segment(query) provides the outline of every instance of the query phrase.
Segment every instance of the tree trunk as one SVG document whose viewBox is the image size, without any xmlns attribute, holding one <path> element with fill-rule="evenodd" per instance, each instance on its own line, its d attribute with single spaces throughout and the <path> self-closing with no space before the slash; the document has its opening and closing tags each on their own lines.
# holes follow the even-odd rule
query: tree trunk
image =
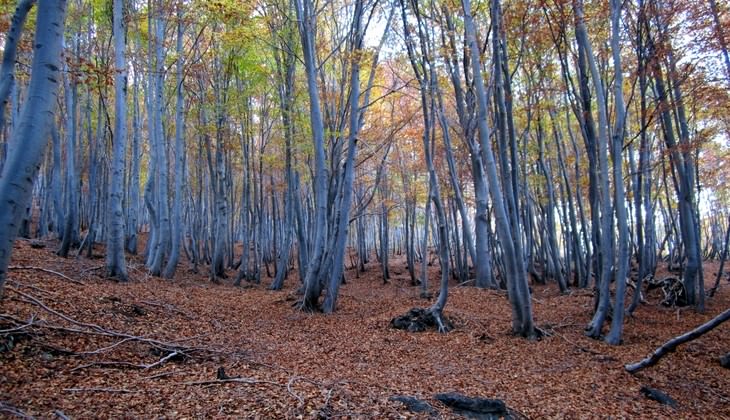
<svg viewBox="0 0 730 420">
<path fill-rule="evenodd" d="M 0 295 L 3 290 L 13 246 L 23 214 L 31 198 L 34 179 L 38 171 L 49 136 L 54 122 L 61 65 L 60 57 L 65 20 L 66 2 L 62 0 L 39 0 L 33 58 L 31 69 L 31 76 L 27 99 L 22 109 L 18 125 L 11 137 L 11 144 L 24 146 L 11 148 L 12 152 L 7 159 L 0 177 Z"/>
<path fill-rule="evenodd" d="M 175 160 L 174 169 L 175 173 L 174 196 L 172 207 L 172 220 L 173 224 L 170 255 L 163 273 L 163 277 L 170 279 L 174 277 L 180 255 L 180 250 L 184 228 L 182 213 L 185 153 L 184 123 L 183 74 L 183 35 L 182 4 L 177 4 L 177 19 L 178 17 L 176 52 L 177 57 L 176 70 L 176 98 L 175 121 Z"/>
<path fill-rule="evenodd" d="M 123 12 L 123 0 L 113 0 L 113 31 L 115 55 L 115 123 L 112 168 L 110 179 L 110 190 L 108 206 L 108 227 L 106 264 L 107 276 L 115 277 L 120 281 L 127 281 L 127 271 L 124 251 L 125 225 L 123 206 L 124 188 L 124 173 L 126 161 L 127 127 L 127 75 L 125 54 L 126 42 L 125 44 L 126 33 Z"/>
</svg>

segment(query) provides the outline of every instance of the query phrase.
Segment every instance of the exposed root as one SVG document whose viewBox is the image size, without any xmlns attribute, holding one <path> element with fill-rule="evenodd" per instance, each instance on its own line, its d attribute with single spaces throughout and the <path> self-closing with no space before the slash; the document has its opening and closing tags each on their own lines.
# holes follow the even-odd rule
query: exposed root
<svg viewBox="0 0 730 420">
<path fill-rule="evenodd" d="M 393 328 L 405 330 L 411 332 L 419 332 L 424 331 L 430 328 L 433 328 L 442 333 L 450 332 L 453 328 L 453 324 L 441 312 L 431 308 L 427 309 L 421 308 L 413 308 L 406 314 L 392 319 L 389 325 Z"/>
</svg>

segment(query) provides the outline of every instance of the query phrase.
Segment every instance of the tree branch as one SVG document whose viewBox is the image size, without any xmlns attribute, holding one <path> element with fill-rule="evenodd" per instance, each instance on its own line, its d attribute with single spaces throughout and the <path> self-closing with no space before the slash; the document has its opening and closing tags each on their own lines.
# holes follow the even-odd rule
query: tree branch
<svg viewBox="0 0 730 420">
<path fill-rule="evenodd" d="M 625 365 L 625 369 L 630 373 L 635 373 L 643 369 L 654 365 L 664 356 L 668 353 L 673 351 L 680 345 L 686 342 L 696 339 L 720 325 L 724 322 L 730 319 L 730 307 L 711 320 L 690 331 L 671 339 L 658 348 L 648 357 L 636 363 Z"/>
</svg>

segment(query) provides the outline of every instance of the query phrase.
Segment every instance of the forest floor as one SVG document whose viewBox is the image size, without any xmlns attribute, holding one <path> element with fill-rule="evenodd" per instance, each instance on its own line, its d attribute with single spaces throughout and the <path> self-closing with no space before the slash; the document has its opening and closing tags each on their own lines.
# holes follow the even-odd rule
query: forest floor
<svg viewBox="0 0 730 420">
<path fill-rule="evenodd" d="M 391 319 L 413 308 L 429 305 L 410 284 L 404 262 L 395 257 L 390 284 L 384 284 L 374 261 L 357 279 L 353 270 L 346 271 L 348 283 L 341 288 L 338 311 L 332 315 L 302 313 L 293 307 L 298 280 L 293 272 L 282 292 L 267 291 L 268 278 L 259 285 L 236 288 L 228 282 L 212 284 L 205 273 L 192 274 L 183 262 L 174 281 L 148 277 L 139 258 L 130 261 L 132 282 L 121 284 L 102 278 L 104 259 L 61 259 L 53 253 L 57 244 L 49 241 L 44 249 L 32 249 L 28 240 L 16 242 L 4 301 L 0 305 L 0 330 L 20 329 L 0 340 L 0 418 L 15 412 L 42 418 L 198 418 L 202 417 L 267 418 L 362 417 L 371 418 L 453 418 L 453 412 L 433 399 L 435 393 L 454 391 L 473 396 L 502 399 L 516 415 L 531 418 L 730 418 L 730 376 L 717 359 L 730 350 L 730 325 L 726 324 L 669 354 L 657 365 L 632 376 L 624 371 L 624 364 L 640 360 L 666 340 L 699 325 L 730 306 L 730 285 L 724 280 L 718 295 L 708 300 L 706 313 L 658 306 L 661 291 L 651 292 L 634 317 L 627 319 L 623 346 L 612 346 L 583 336 L 583 328 L 591 316 L 592 291 L 579 289 L 561 296 L 554 285 L 534 287 L 533 306 L 537 325 L 553 334 L 533 343 L 510 335 L 510 309 L 504 292 L 452 286 L 445 313 L 457 327 L 447 335 L 434 332 L 410 333 L 388 327 Z M 389 396 L 411 395 L 429 402 L 436 410 L 430 414 L 414 414 Z M 676 409 L 662 405 L 639 394 L 643 385 L 660 389 L 678 402 Z M 718 266 L 708 262 L 705 277 L 713 279 Z M 435 292 L 438 267 L 435 263 L 431 277 Z M 216 379 L 219 368 L 223 366 L 225 379 Z M 64 276 L 35 269 L 27 266 L 56 271 Z"/>
</svg>

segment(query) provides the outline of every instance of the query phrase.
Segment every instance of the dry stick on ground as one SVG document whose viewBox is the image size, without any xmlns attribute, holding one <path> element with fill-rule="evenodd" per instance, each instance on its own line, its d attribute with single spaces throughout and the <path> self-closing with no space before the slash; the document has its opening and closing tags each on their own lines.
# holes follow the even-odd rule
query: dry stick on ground
<svg viewBox="0 0 730 420">
<path fill-rule="evenodd" d="M 0 413 L 8 413 L 13 416 L 22 419 L 34 419 L 34 418 L 18 408 L 10 404 L 0 400 Z"/>
<path fill-rule="evenodd" d="M 55 297 L 57 294 L 54 292 L 49 291 L 45 289 L 32 285 L 24 283 L 22 283 L 12 278 L 11 282 L 16 285 L 29 288 L 36 291 L 50 295 Z"/>
<path fill-rule="evenodd" d="M 125 389 L 105 388 L 64 388 L 63 391 L 68 392 L 95 392 L 116 393 L 140 393 L 141 391 Z"/>
<path fill-rule="evenodd" d="M 46 273 L 53 274 L 62 278 L 75 284 L 82 285 L 86 284 L 82 282 L 71 278 L 62 273 L 40 267 L 30 266 L 9 266 L 8 269 L 11 270 L 34 270 L 41 271 Z"/>
<path fill-rule="evenodd" d="M 160 378 L 169 376 L 182 374 L 183 372 L 169 371 L 171 372 L 165 372 L 157 374 L 151 376 L 143 377 L 143 379 L 149 380 L 158 379 Z"/>
<path fill-rule="evenodd" d="M 268 384 L 280 387 L 285 387 L 286 385 L 271 381 L 259 380 L 248 378 L 230 378 L 226 379 L 207 380 L 199 381 L 182 382 L 178 384 L 183 385 L 209 385 L 231 383 L 258 384 Z"/>
<path fill-rule="evenodd" d="M 35 318 L 32 314 L 28 322 L 24 324 L 20 324 L 18 320 L 14 318 L 9 316 L 5 316 L 5 314 L 0 314 L 0 319 L 6 319 L 11 321 L 15 326 L 11 328 L 7 329 L 0 330 L 0 335 L 7 334 L 15 332 L 20 331 L 34 325 Z"/>
<path fill-rule="evenodd" d="M 89 330 L 67 328 L 56 326 L 46 326 L 50 328 L 78 333 L 100 335 L 120 338 L 124 340 L 139 342 L 147 344 L 164 351 L 171 352 L 177 352 L 182 355 L 190 356 L 190 353 L 198 352 L 212 354 L 218 354 L 225 353 L 225 351 L 212 349 L 207 347 L 192 347 L 182 346 L 173 342 L 166 342 L 158 340 L 115 331 L 107 329 L 95 324 L 78 321 L 49 307 L 38 299 L 30 295 L 11 287 L 6 287 L 6 289 L 19 295 L 25 299 L 24 301 L 39 307 L 52 314 L 72 324 L 88 329 Z M 121 344 L 121 342 L 113 345 L 111 347 Z M 177 342 L 184 341 L 179 339 Z"/>
<path fill-rule="evenodd" d="M 635 373 L 643 369 L 654 365 L 666 354 L 675 350 L 680 345 L 686 342 L 696 339 L 715 328 L 730 318 L 730 307 L 711 320 L 688 332 L 673 338 L 659 347 L 649 356 L 639 362 L 625 365 L 625 369 L 630 373 Z"/>
<path fill-rule="evenodd" d="M 579 350 L 596 356 L 601 356 L 601 353 L 590 349 L 583 346 L 569 339 L 562 334 L 559 333 L 554 329 L 558 327 L 553 327 L 543 331 L 543 334 L 547 336 L 553 335 L 557 336 L 575 347 Z"/>
<path fill-rule="evenodd" d="M 181 353 L 177 351 L 174 351 L 169 354 L 155 362 L 150 364 L 137 364 L 128 362 L 120 361 L 104 361 L 94 362 L 87 364 L 78 366 L 70 370 L 72 372 L 96 366 L 107 367 L 114 367 L 112 366 L 121 367 L 132 368 L 137 369 L 148 370 L 161 365 L 176 356 L 181 355 Z"/>
<path fill-rule="evenodd" d="M 99 265 L 93 267 L 87 268 L 79 272 L 82 274 L 82 275 L 86 273 L 96 271 L 105 268 L 105 265 Z"/>
</svg>

